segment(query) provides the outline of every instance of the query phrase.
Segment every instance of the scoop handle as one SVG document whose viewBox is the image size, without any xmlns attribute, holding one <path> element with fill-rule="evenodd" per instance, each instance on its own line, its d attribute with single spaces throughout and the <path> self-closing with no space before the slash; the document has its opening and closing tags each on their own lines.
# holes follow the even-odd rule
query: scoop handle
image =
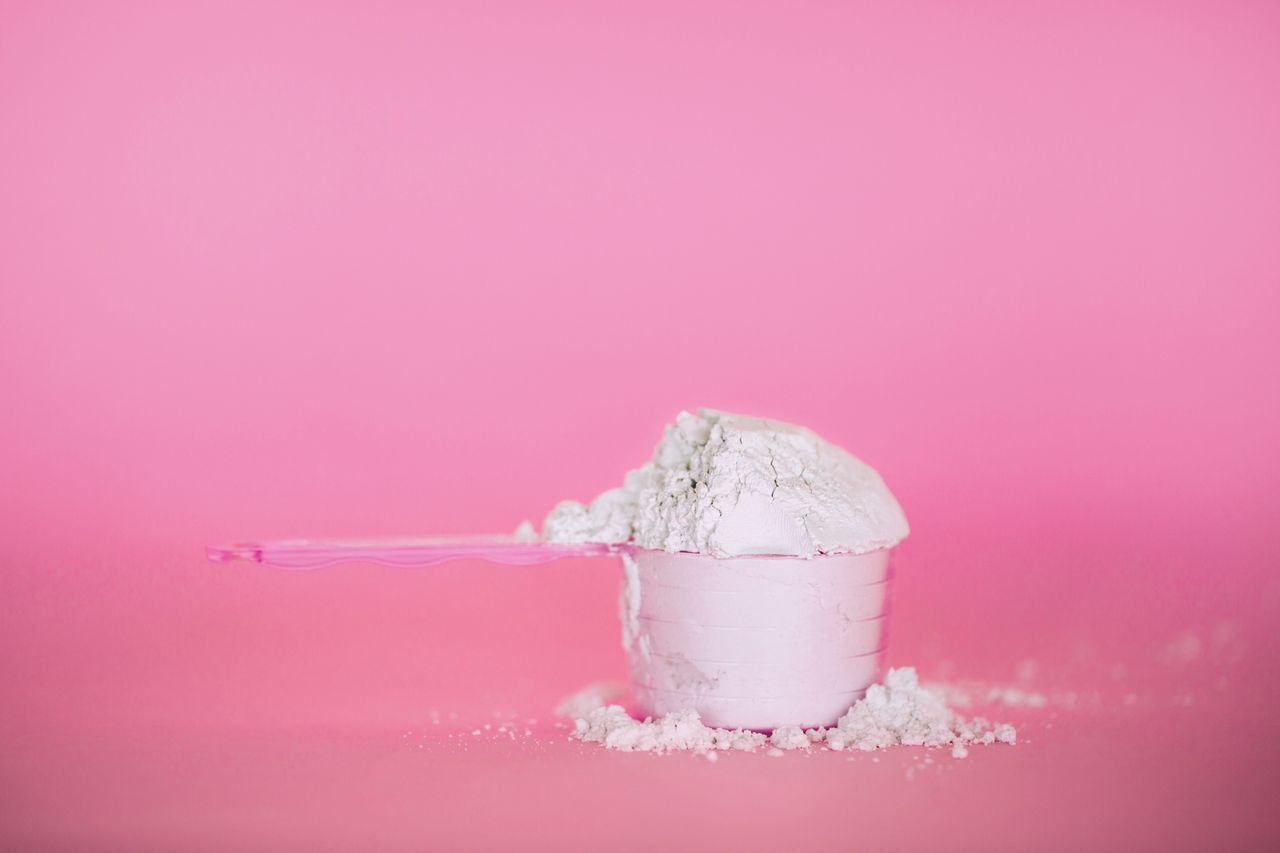
<svg viewBox="0 0 1280 853">
<path fill-rule="evenodd" d="M 215 562 L 246 561 L 283 569 L 313 569 L 344 562 L 371 562 L 400 567 L 422 567 L 458 559 L 482 560 L 511 565 L 537 565 L 568 557 L 601 556 L 620 553 L 622 546 L 600 543 L 554 543 L 499 535 L 481 536 L 323 540 L 302 539 L 237 543 L 206 547 L 207 558 Z"/>
</svg>

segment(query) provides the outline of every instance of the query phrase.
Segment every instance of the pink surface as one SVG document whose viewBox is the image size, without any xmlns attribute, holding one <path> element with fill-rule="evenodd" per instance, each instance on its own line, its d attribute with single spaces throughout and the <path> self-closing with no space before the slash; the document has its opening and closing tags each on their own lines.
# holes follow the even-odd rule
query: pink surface
<svg viewBox="0 0 1280 853">
<path fill-rule="evenodd" d="M 650 5 L 629 12 L 563 5 L 1 4 L 0 27 L 0 845 L 11 849 L 696 848 L 984 848 L 1263 849 L 1277 846 L 1280 508 L 1280 12 L 1271 3 Z M 549 709 L 585 681 L 626 676 L 615 620 L 616 559 L 584 559 L 528 568 L 455 563 L 418 571 L 360 565 L 301 574 L 206 562 L 204 544 L 241 538 L 509 531 L 563 497 L 594 495 L 643 458 L 677 408 L 710 405 L 802 422 L 867 459 L 887 477 L 914 524 L 899 563 L 890 664 L 917 664 L 928 678 L 1021 683 L 1062 698 L 1051 709 L 992 712 L 1021 725 L 1022 743 L 969 756 L 726 756 L 720 761 L 611 754 L 566 741 Z M 482 729 L 496 714 L 539 721 L 515 741 Z"/>
</svg>

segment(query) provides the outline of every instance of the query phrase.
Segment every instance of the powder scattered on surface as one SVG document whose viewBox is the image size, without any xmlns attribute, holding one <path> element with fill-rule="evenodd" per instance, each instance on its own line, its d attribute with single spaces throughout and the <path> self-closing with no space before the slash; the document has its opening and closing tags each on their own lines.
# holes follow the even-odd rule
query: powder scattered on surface
<svg viewBox="0 0 1280 853">
<path fill-rule="evenodd" d="M 655 720 L 640 721 L 633 718 L 619 705 L 610 705 L 595 709 L 585 718 L 575 719 L 573 737 L 586 742 L 595 742 L 619 751 L 643 751 L 664 752 L 682 750 L 698 751 L 735 749 L 753 751 L 766 743 L 768 738 L 764 734 L 737 729 L 731 730 L 708 727 L 702 723 L 697 712 L 690 709 L 667 714 Z"/>
<path fill-rule="evenodd" d="M 827 730 L 826 743 L 832 749 L 856 748 L 864 750 L 899 745 L 939 746 L 976 743 L 988 744 L 998 742 L 1012 744 L 1016 742 L 1016 731 L 1008 724 L 994 725 L 980 716 L 968 721 L 951 711 L 940 696 L 920 686 L 915 669 L 909 667 L 890 670 L 883 684 L 871 686 L 864 697 L 839 719 L 836 726 Z"/>
<path fill-rule="evenodd" d="M 781 749 L 799 749 L 808 748 L 811 744 L 810 737 L 798 726 L 782 726 L 773 731 L 770 740 L 774 747 Z"/>
<path fill-rule="evenodd" d="M 562 700 L 555 710 L 555 715 L 572 719 L 586 717 L 593 711 L 606 705 L 610 699 L 620 695 L 626 690 L 626 685 L 613 681 L 592 682 L 572 695 Z"/>
<path fill-rule="evenodd" d="M 1042 708 L 1047 705 L 1048 699 L 1044 694 L 1016 687 L 993 687 L 988 690 L 985 700 L 988 704 L 997 704 L 1009 707 L 1023 707 Z"/>
<path fill-rule="evenodd" d="M 636 720 L 619 705 L 599 706 L 575 720 L 572 736 L 585 742 L 593 742 L 616 750 L 662 752 L 689 750 L 700 752 L 734 749 L 752 751 L 767 746 L 771 755 L 778 751 L 823 747 L 836 751 L 852 749 L 868 751 L 895 746 L 951 747 L 953 757 L 964 758 L 972 745 L 1016 744 L 1017 736 L 1013 725 L 993 723 L 979 716 L 968 720 L 949 709 L 939 695 L 921 686 L 914 668 L 891 669 L 882 684 L 873 685 L 832 727 L 804 730 L 795 726 L 781 726 L 768 736 L 758 732 L 712 728 L 703 724 L 696 711 L 688 709 L 664 715 L 657 719 Z"/>
<path fill-rule="evenodd" d="M 606 491 L 588 505 L 572 501 L 561 502 L 546 518 L 542 536 L 552 542 L 630 542 L 644 548 L 709 554 L 721 557 L 765 554 L 807 556 L 832 553 L 864 553 L 894 546 L 909 533 L 904 513 L 877 473 L 869 466 L 805 428 L 770 420 L 703 409 L 696 414 L 682 412 L 666 430 L 649 463 L 627 474 L 622 487 Z"/>
<path fill-rule="evenodd" d="M 1015 708 L 1046 708 L 1052 703 L 1050 697 L 1042 693 L 1017 686 L 997 685 L 968 682 L 959 683 L 936 683 L 931 685 L 929 689 L 939 696 L 951 707 L 968 708 L 991 705 Z M 1052 704 L 1070 705 L 1070 695 L 1062 694 Z"/>
</svg>

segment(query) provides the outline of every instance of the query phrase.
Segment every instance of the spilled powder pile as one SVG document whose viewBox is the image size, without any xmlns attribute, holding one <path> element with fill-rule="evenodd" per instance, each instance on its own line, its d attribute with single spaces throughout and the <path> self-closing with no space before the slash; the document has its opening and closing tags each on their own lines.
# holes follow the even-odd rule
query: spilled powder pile
<svg viewBox="0 0 1280 853">
<path fill-rule="evenodd" d="M 769 736 L 757 732 L 711 728 L 703 724 L 694 709 L 669 713 L 656 720 L 635 720 L 620 705 L 601 706 L 574 721 L 573 738 L 623 751 L 665 752 L 683 750 L 702 752 L 733 749 L 752 751 L 767 746 L 773 751 L 814 748 L 872 750 L 899 745 L 938 747 L 950 746 L 953 757 L 964 758 L 970 745 L 1002 743 L 1012 745 L 1016 743 L 1016 730 L 1010 724 L 994 724 L 983 718 L 966 719 L 951 711 L 938 694 L 920 686 L 915 668 L 890 669 L 883 684 L 872 685 L 864 697 L 851 707 L 833 727 L 804 730 L 794 726 L 779 727 Z"/>
</svg>

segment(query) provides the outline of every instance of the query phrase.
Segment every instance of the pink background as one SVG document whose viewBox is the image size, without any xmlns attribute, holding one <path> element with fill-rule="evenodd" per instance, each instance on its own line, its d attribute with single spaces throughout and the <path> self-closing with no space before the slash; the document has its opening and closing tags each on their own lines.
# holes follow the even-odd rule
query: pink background
<svg viewBox="0 0 1280 853">
<path fill-rule="evenodd" d="M 0 844 L 11 849 L 844 848 L 861 841 L 891 847 L 1250 849 L 1277 845 L 1280 554 L 1280 8 L 1273 3 L 965 4 L 616 4 L 0 3 Z M 205 563 L 204 543 L 246 537 L 509 530 L 565 497 L 590 497 L 643 459 L 674 412 L 704 404 L 806 423 L 876 465 L 905 505 L 915 531 L 902 551 L 892 659 L 934 677 L 1012 683 L 1034 663 L 1033 688 L 1078 694 L 1068 708 L 992 712 L 1019 724 L 1024 744 L 925 763 L 917 749 L 870 756 L 628 756 L 567 742 L 549 709 L 586 682 L 625 674 L 614 612 L 616 565 L 587 559 L 522 570 L 462 562 L 419 572 L 358 565 L 298 575 Z M 509 715 L 539 721 L 519 740 L 462 734 Z"/>
</svg>

